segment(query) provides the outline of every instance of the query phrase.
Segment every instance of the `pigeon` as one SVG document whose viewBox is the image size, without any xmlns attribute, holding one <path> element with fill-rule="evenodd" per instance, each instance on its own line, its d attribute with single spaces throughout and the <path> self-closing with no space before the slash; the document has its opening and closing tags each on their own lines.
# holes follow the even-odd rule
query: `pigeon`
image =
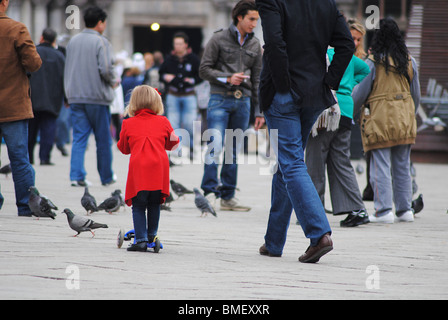
<svg viewBox="0 0 448 320">
<path fill-rule="evenodd" d="M 92 239 L 95 235 L 95 234 L 92 230 L 92 229 L 103 228 L 107 228 L 109 227 L 105 224 L 98 223 L 84 216 L 75 215 L 70 209 L 67 208 L 62 211 L 67 215 L 67 218 L 70 228 L 77 232 L 77 233 L 74 237 L 78 236 L 81 232 L 85 232 L 88 231 L 92 233 Z"/>
<path fill-rule="evenodd" d="M 178 198 L 186 194 L 193 194 L 193 191 L 189 190 L 185 187 L 179 183 L 175 182 L 174 180 L 170 180 L 170 183 L 172 188 L 174 192 L 178 197 Z"/>
<path fill-rule="evenodd" d="M 170 193 L 168 197 L 166 197 L 165 202 L 166 205 L 169 206 L 170 206 L 171 202 L 175 201 L 174 200 L 174 199 L 171 193 Z"/>
<path fill-rule="evenodd" d="M 106 199 L 99 205 L 98 206 L 98 210 L 104 210 L 108 212 L 110 214 L 119 210 L 122 204 L 121 191 L 122 190 L 117 189 L 112 193 L 110 197 Z"/>
<path fill-rule="evenodd" d="M 56 215 L 52 210 L 59 210 L 53 203 L 53 202 L 46 197 L 40 194 L 35 186 L 31 186 L 28 190 L 30 193 L 29 197 L 28 204 L 32 212 L 32 215 L 38 217 L 36 218 L 43 217 L 50 217 L 51 219 L 55 219 Z"/>
<path fill-rule="evenodd" d="M 81 203 L 83 207 L 87 212 L 87 216 L 88 215 L 94 212 L 98 211 L 97 203 L 95 198 L 90 194 L 87 186 L 86 185 L 84 194 L 81 199 Z"/>
<path fill-rule="evenodd" d="M 170 207 L 164 203 L 165 204 L 161 204 L 160 206 L 160 210 L 163 210 L 171 212 L 172 211 Z"/>
<path fill-rule="evenodd" d="M 8 164 L 0 168 L 0 174 L 4 174 L 7 178 L 9 173 L 10 174 L 12 171 L 10 164 Z"/>
<path fill-rule="evenodd" d="M 207 216 L 208 213 L 210 213 L 216 217 L 217 217 L 217 215 L 213 207 L 207 199 L 201 193 L 197 188 L 194 188 L 193 190 L 195 194 L 195 204 L 197 208 L 202 212 L 201 217 L 203 216 Z"/>
<path fill-rule="evenodd" d="M 414 210 L 414 214 L 416 214 L 423 210 L 424 205 L 423 198 L 422 194 L 420 194 L 417 199 L 413 200 L 412 203 L 412 209 Z"/>
</svg>

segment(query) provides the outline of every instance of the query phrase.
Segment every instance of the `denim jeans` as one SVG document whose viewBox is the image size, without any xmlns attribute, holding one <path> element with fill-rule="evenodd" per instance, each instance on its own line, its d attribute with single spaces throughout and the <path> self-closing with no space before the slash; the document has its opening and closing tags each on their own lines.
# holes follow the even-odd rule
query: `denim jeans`
<svg viewBox="0 0 448 320">
<path fill-rule="evenodd" d="M 29 193 L 28 188 L 35 185 L 35 172 L 29 161 L 28 150 L 28 120 L 20 120 L 22 121 L 6 122 L 0 123 L 0 130 L 7 146 L 8 154 L 11 166 L 16 198 L 16 203 L 18 210 L 18 215 L 31 215 L 31 211 L 28 205 Z M 0 194 L 0 199 L 4 198 Z"/>
<path fill-rule="evenodd" d="M 73 127 L 73 139 L 71 157 L 70 180 L 75 181 L 80 181 L 85 180 L 86 174 L 84 163 L 85 153 L 89 137 L 92 131 L 95 135 L 97 159 L 97 167 L 102 184 L 110 183 L 113 179 L 112 162 L 112 139 L 110 131 L 110 115 L 109 106 L 103 105 L 75 104 L 70 104 L 71 115 L 71 119 Z"/>
<path fill-rule="evenodd" d="M 291 94 L 281 94 L 277 93 L 274 98 L 271 107 L 264 113 L 269 130 L 278 129 L 278 149 L 277 153 L 278 171 L 273 175 L 270 213 L 265 240 L 266 248 L 273 254 L 281 254 L 285 243 L 291 215 L 293 208 L 306 237 L 310 239 L 311 246 L 315 246 L 323 235 L 331 231 L 322 203 L 307 170 L 304 160 L 304 152 L 309 134 L 312 126 L 323 109 L 312 106 L 298 106 L 293 100 Z"/>
<path fill-rule="evenodd" d="M 201 186 L 205 195 L 214 192 L 216 196 L 226 200 L 230 199 L 234 197 L 237 180 L 237 153 L 241 146 L 241 141 L 232 141 L 232 148 L 227 143 L 224 153 L 224 160 L 222 165 L 220 178 L 222 184 L 218 191 L 218 166 L 220 157 L 225 140 L 225 130 L 229 129 L 233 130 L 240 129 L 244 131 L 248 128 L 250 113 L 250 98 L 248 97 L 237 99 L 232 96 L 226 96 L 218 94 L 212 94 L 209 101 L 207 112 L 207 124 L 208 128 L 203 137 L 211 135 L 204 161 L 204 173 Z M 217 142 L 213 143 L 216 138 L 221 139 L 221 143 Z M 226 154 L 230 151 L 230 155 Z"/>
<path fill-rule="evenodd" d="M 137 243 L 146 241 L 147 242 L 152 242 L 154 238 L 157 234 L 160 215 L 160 199 L 161 193 L 159 189 L 158 191 L 139 191 L 137 195 L 132 200 L 132 208 L 133 220 L 135 235 L 135 242 Z"/>
<path fill-rule="evenodd" d="M 197 117 L 197 100 L 195 95 L 181 96 L 176 96 L 171 94 L 167 94 L 166 99 L 166 111 L 167 117 L 176 133 L 180 138 L 182 146 L 182 140 L 183 136 L 181 131 L 179 129 L 183 128 L 188 132 L 189 136 L 189 147 L 191 151 L 193 147 L 193 124 Z"/>
<path fill-rule="evenodd" d="M 64 147 L 64 145 L 70 143 L 70 129 L 71 125 L 70 116 L 70 109 L 66 107 L 63 105 L 62 107 L 59 115 L 56 122 L 56 135 L 55 142 L 56 146 L 60 148 Z"/>
</svg>

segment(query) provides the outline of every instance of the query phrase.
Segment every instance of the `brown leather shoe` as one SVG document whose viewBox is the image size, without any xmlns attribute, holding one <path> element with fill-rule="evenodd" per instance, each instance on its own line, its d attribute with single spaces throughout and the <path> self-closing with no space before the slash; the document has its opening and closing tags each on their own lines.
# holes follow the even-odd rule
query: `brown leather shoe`
<svg viewBox="0 0 448 320">
<path fill-rule="evenodd" d="M 271 257 L 281 257 L 281 254 L 271 254 L 266 247 L 264 243 L 259 249 L 259 253 L 262 255 L 270 256 Z"/>
<path fill-rule="evenodd" d="M 301 256 L 300 256 L 298 260 L 303 263 L 314 263 L 318 262 L 321 257 L 332 250 L 333 249 L 333 245 L 332 240 L 329 233 L 327 233 L 321 238 L 316 246 L 309 246 L 305 253 Z"/>
</svg>

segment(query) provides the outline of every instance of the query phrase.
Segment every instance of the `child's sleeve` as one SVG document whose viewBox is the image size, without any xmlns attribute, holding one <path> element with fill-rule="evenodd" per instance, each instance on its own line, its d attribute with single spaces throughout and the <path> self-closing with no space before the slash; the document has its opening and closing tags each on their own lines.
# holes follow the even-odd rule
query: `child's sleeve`
<svg viewBox="0 0 448 320">
<path fill-rule="evenodd" d="M 120 134 L 120 138 L 117 144 L 118 149 L 124 154 L 130 154 L 130 147 L 128 141 L 126 132 L 127 130 L 126 121 L 123 121 L 121 130 Z"/>
<path fill-rule="evenodd" d="M 171 151 L 169 150 L 174 150 L 178 147 L 180 140 L 178 136 L 175 133 L 169 121 L 167 119 L 167 123 L 166 127 L 167 131 L 167 136 L 165 142 L 165 149 Z"/>
</svg>

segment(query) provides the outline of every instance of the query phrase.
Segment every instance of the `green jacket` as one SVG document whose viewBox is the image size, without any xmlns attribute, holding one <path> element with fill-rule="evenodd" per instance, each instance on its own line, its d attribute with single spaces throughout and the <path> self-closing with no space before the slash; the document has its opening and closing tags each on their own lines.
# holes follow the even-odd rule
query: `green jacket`
<svg viewBox="0 0 448 320">
<path fill-rule="evenodd" d="M 341 112 L 341 116 L 344 116 L 353 119 L 353 113 L 354 105 L 352 97 L 352 91 L 354 87 L 358 84 L 370 73 L 370 69 L 368 65 L 361 59 L 355 56 L 353 56 L 343 76 L 336 94 Z M 332 61 L 334 54 L 334 49 L 329 49 L 327 52 L 330 62 Z"/>
</svg>

